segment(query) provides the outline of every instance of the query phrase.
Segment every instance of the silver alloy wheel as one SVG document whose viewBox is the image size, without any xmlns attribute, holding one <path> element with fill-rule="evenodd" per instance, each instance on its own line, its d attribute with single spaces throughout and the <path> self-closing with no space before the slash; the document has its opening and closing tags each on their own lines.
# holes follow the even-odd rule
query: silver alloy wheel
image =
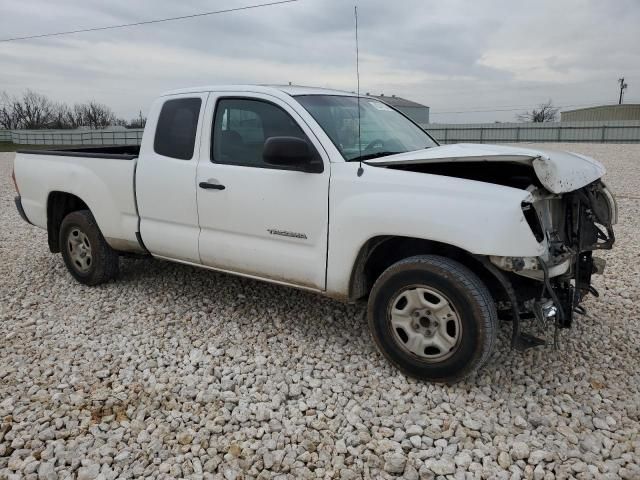
<svg viewBox="0 0 640 480">
<path fill-rule="evenodd" d="M 398 293 L 389 304 L 389 319 L 396 342 L 406 351 L 428 362 L 440 362 L 453 355 L 460 343 L 462 335 L 462 330 L 460 318 L 449 300 L 440 292 L 430 287 L 413 285 Z"/>
<path fill-rule="evenodd" d="M 69 233 L 67 240 L 67 247 L 69 255 L 77 271 L 84 273 L 88 272 L 90 270 L 92 262 L 92 254 L 91 245 L 86 234 L 77 228 L 73 228 Z"/>
</svg>

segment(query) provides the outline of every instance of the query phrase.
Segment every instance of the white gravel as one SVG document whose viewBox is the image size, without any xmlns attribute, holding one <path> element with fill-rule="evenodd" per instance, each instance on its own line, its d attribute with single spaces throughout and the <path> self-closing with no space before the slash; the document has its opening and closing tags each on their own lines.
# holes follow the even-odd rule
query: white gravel
<svg viewBox="0 0 640 480">
<path fill-rule="evenodd" d="M 13 154 L 0 154 L 0 479 L 131 478 L 372 478 L 539 479 L 640 478 L 640 347 L 640 145 L 570 145 L 559 146 L 592 155 L 607 164 L 609 184 L 619 193 L 620 218 L 615 251 L 604 253 L 609 263 L 606 275 L 596 281 L 602 297 L 585 302 L 589 312 L 569 335 L 563 335 L 561 352 L 545 346 L 522 354 L 508 350 L 509 325 L 503 325 L 498 348 L 488 365 L 477 376 L 454 386 L 429 385 L 404 378 L 374 350 L 360 306 L 347 306 L 307 293 L 160 261 L 123 260 L 120 280 L 94 289 L 78 285 L 66 272 L 60 257 L 49 254 L 45 232 L 23 223 L 13 207 L 13 187 L 9 178 Z"/>
</svg>

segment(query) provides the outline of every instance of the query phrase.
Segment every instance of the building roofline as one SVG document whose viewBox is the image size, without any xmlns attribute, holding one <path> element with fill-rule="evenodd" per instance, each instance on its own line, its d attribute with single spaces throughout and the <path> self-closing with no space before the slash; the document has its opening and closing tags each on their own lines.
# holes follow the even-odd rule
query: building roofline
<svg viewBox="0 0 640 480">
<path fill-rule="evenodd" d="M 371 97 L 389 104 L 390 105 L 395 107 L 416 108 L 430 108 L 426 105 L 422 104 L 397 96 L 393 95 L 389 96 L 385 95 L 367 95 Z"/>
<path fill-rule="evenodd" d="M 625 104 L 614 104 L 598 105 L 590 107 L 585 107 L 577 109 L 568 110 L 564 110 L 559 113 L 567 113 L 584 111 L 589 110 L 595 110 L 609 108 L 615 108 L 636 107 L 640 107 L 640 104 L 636 103 L 629 103 Z"/>
</svg>

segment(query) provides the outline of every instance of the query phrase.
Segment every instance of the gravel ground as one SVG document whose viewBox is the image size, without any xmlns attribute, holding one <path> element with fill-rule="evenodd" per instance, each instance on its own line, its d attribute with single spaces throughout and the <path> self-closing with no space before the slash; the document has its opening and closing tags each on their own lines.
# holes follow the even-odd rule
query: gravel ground
<svg viewBox="0 0 640 480">
<path fill-rule="evenodd" d="M 48 252 L 45 232 L 23 223 L 14 209 L 10 173 L 13 154 L 0 155 L 0 478 L 226 478 L 428 478 L 640 479 L 640 383 L 638 338 L 640 334 L 640 163 L 640 145 L 545 145 L 544 148 L 568 148 L 594 156 L 607 164 L 609 185 L 619 194 L 620 220 L 615 251 L 603 254 L 609 262 L 607 273 L 595 281 L 602 297 L 585 302 L 589 313 L 568 336 L 563 334 L 561 351 L 546 346 L 522 354 L 508 350 L 509 325 L 502 325 L 498 348 L 487 366 L 472 378 L 453 386 L 423 384 L 403 377 L 380 357 L 369 337 L 362 306 L 348 306 L 304 292 L 159 261 L 123 260 L 120 281 L 91 289 L 72 281 L 59 256 Z"/>
</svg>

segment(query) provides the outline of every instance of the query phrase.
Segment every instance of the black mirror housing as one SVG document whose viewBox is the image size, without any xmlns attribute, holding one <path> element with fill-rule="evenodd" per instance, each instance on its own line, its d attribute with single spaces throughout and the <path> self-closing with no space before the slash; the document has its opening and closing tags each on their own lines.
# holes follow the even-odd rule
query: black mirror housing
<svg viewBox="0 0 640 480">
<path fill-rule="evenodd" d="M 263 159 L 265 163 L 272 165 L 286 167 L 299 167 L 301 170 L 309 172 L 322 172 L 322 162 L 318 159 L 314 150 L 306 140 L 297 137 L 281 136 L 267 138 L 264 144 L 263 151 Z"/>
</svg>

